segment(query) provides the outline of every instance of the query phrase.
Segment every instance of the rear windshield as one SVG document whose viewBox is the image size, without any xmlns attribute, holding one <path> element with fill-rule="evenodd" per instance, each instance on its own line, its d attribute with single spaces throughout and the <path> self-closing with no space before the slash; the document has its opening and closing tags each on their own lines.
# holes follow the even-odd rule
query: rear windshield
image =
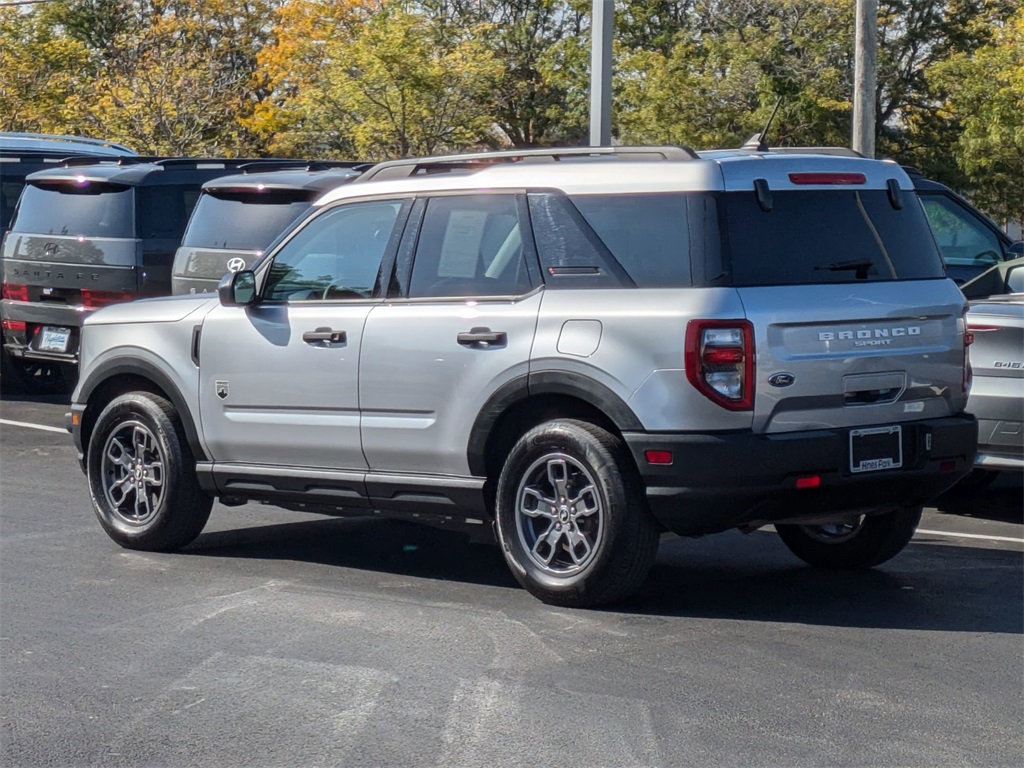
<svg viewBox="0 0 1024 768">
<path fill-rule="evenodd" d="M 920 204 L 912 192 L 900 192 L 901 209 L 893 208 L 886 190 L 771 191 L 769 211 L 763 210 L 754 192 L 734 192 L 723 194 L 728 245 L 726 250 L 733 286 L 783 285 L 940 278 L 945 275 L 941 259 Z"/>
<path fill-rule="evenodd" d="M 187 247 L 247 250 L 263 250 L 297 218 L 311 206 L 313 194 L 306 190 L 268 193 L 203 193 L 186 230 L 183 245 Z"/>
<path fill-rule="evenodd" d="M 19 232 L 33 234 L 83 236 L 93 238 L 132 238 L 134 225 L 133 206 L 133 191 L 131 187 L 102 183 L 92 183 L 82 185 L 64 184 L 42 187 L 32 183 L 24 189 L 12 228 Z"/>
</svg>

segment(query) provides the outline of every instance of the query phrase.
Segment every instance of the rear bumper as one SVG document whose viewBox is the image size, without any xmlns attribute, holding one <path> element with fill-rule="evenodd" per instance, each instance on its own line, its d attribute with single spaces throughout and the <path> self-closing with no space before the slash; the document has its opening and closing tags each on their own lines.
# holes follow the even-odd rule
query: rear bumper
<svg viewBox="0 0 1024 768">
<path fill-rule="evenodd" d="M 81 329 L 85 320 L 94 310 L 83 307 L 55 303 L 3 300 L 0 312 L 5 321 L 24 324 L 24 330 L 5 327 L 3 331 L 3 347 L 10 355 L 21 358 L 53 361 L 72 364 L 77 363 Z M 67 346 L 63 352 L 43 351 L 39 349 L 39 329 L 45 326 L 70 328 L 70 332 Z"/>
<path fill-rule="evenodd" d="M 976 419 L 967 413 L 952 417 L 903 423 L 903 466 L 899 469 L 851 474 L 850 469 L 848 428 L 776 434 L 728 433 L 724 434 L 628 433 L 624 435 L 640 472 L 652 513 L 667 529 L 685 535 L 717 532 L 744 525 L 817 518 L 835 512 L 917 506 L 935 497 L 967 473 L 974 463 L 978 433 Z M 672 451 L 672 465 L 651 465 L 644 456 L 647 450 Z M 811 488 L 796 488 L 796 480 L 817 475 L 821 484 Z"/>
</svg>

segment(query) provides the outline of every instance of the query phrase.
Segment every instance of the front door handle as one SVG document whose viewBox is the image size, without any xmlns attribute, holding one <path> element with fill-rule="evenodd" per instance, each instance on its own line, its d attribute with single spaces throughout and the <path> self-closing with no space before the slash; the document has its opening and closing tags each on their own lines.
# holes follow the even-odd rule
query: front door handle
<svg viewBox="0 0 1024 768">
<path fill-rule="evenodd" d="M 324 346 L 329 346 L 335 344 L 343 344 L 347 343 L 347 333 L 343 330 L 336 330 L 326 327 L 321 327 L 311 331 L 304 332 L 302 337 L 305 342 L 312 344 L 320 344 Z"/>
<path fill-rule="evenodd" d="M 457 342 L 461 345 L 479 347 L 504 346 L 507 342 L 507 333 L 502 331 L 492 331 L 488 328 L 484 327 L 475 327 L 467 332 L 462 332 L 457 335 Z"/>
</svg>

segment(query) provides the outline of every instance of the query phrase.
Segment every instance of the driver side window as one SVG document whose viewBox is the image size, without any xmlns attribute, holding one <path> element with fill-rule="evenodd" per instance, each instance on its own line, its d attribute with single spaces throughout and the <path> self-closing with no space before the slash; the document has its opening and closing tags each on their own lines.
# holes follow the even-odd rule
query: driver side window
<svg viewBox="0 0 1024 768">
<path fill-rule="evenodd" d="M 402 201 L 374 201 L 334 207 L 312 220 L 277 253 L 271 266 L 264 292 L 264 300 L 289 302 L 319 300 L 359 299 L 372 297 L 383 257 L 402 206 Z"/>
<path fill-rule="evenodd" d="M 946 265 L 989 265 L 997 263 L 1002 259 L 1002 248 L 996 236 L 954 202 L 942 196 L 922 194 L 921 200 L 931 228 Z"/>
</svg>

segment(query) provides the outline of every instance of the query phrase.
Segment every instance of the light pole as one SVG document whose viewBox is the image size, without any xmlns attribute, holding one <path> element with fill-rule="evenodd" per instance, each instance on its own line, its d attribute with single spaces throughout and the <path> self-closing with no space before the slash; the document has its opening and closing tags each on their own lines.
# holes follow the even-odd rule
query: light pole
<svg viewBox="0 0 1024 768">
<path fill-rule="evenodd" d="M 875 108 L 877 53 L 877 30 L 878 0 L 857 0 L 856 9 L 852 147 L 856 151 L 868 157 L 875 157 Z"/>
<path fill-rule="evenodd" d="M 614 12 L 614 0 L 592 0 L 592 18 L 591 23 L 592 45 L 591 68 L 590 146 L 609 146 L 611 142 L 611 123 L 610 119 L 612 74 L 612 48 Z"/>
</svg>

